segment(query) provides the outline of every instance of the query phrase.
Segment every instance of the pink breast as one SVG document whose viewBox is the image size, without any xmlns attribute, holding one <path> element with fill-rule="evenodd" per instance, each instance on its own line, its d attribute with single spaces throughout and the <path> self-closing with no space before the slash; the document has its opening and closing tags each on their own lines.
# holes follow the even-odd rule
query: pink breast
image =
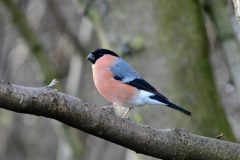
<svg viewBox="0 0 240 160">
<path fill-rule="evenodd" d="M 110 67 L 117 57 L 115 57 L 108 55 L 104 55 L 106 56 L 102 57 L 98 60 L 96 62 L 93 66 L 93 76 L 95 85 L 100 94 L 104 97 L 109 101 L 113 103 L 119 104 L 123 104 L 125 103 L 132 98 L 135 94 L 137 92 L 135 88 L 125 84 L 120 81 L 114 79 L 112 74 L 110 70 Z"/>
</svg>

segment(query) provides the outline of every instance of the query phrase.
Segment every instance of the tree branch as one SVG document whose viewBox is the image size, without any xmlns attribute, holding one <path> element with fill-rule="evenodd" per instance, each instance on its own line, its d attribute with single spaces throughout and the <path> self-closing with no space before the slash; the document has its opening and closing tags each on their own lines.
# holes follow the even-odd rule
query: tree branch
<svg viewBox="0 0 240 160">
<path fill-rule="evenodd" d="M 50 88 L 46 87 L 35 88 L 19 86 L 10 83 L 0 82 L 0 107 L 11 111 L 30 114 L 52 118 L 85 132 L 96 136 L 133 150 L 136 152 L 163 159 L 195 159 L 213 160 L 211 159 L 225 160 L 229 159 L 234 160 L 240 159 L 240 145 L 224 141 L 191 134 L 179 129 L 155 129 L 148 126 L 137 124 L 130 120 L 121 118 L 109 113 L 108 111 L 90 104 L 72 96 L 62 93 Z"/>
</svg>

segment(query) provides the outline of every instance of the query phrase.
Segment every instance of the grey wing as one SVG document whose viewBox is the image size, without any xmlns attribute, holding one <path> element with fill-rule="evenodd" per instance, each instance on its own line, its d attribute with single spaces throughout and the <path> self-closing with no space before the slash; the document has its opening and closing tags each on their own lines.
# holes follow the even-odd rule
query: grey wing
<svg viewBox="0 0 240 160">
<path fill-rule="evenodd" d="M 135 79 L 141 79 L 141 75 L 138 73 L 137 72 L 134 68 L 123 59 L 122 58 L 118 58 L 115 63 L 111 66 L 111 70 L 113 74 L 115 79 L 119 80 L 125 83 L 129 82 Z"/>
<path fill-rule="evenodd" d="M 114 78 L 115 79 L 120 81 L 124 83 L 135 87 L 141 90 L 143 90 L 159 95 L 163 100 L 167 100 L 167 98 L 156 90 L 155 88 L 142 78 L 140 74 L 130 65 L 124 60 L 122 58 L 118 58 L 118 60 L 111 66 L 111 70 L 113 74 Z"/>
</svg>

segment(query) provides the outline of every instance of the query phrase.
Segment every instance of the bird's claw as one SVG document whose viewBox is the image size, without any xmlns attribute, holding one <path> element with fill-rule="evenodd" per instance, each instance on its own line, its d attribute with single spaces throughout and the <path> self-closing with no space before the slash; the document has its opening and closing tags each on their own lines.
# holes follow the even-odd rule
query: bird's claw
<svg viewBox="0 0 240 160">
<path fill-rule="evenodd" d="M 54 88 L 58 82 L 56 79 L 53 79 L 49 85 L 48 84 L 47 88 Z"/>
</svg>

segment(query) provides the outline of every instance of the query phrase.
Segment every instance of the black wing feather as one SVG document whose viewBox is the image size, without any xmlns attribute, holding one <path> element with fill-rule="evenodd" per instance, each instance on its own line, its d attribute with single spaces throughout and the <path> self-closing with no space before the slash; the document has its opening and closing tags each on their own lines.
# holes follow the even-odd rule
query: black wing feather
<svg viewBox="0 0 240 160">
<path fill-rule="evenodd" d="M 179 106 L 171 102 L 166 99 L 163 99 L 161 96 L 157 95 L 152 95 L 154 96 L 150 96 L 150 98 L 154 99 L 166 104 L 167 106 L 171 108 L 179 111 L 190 116 L 191 116 L 191 112 L 190 112 L 182 107 Z"/>
<path fill-rule="evenodd" d="M 183 108 L 169 101 L 165 96 L 161 94 L 152 86 L 146 81 L 143 79 L 141 79 L 137 78 L 133 80 L 128 82 L 124 82 L 122 77 L 120 77 L 116 75 L 115 74 L 114 79 L 115 79 L 120 81 L 124 83 L 137 88 L 138 89 L 147 91 L 156 94 L 154 95 L 149 97 L 149 98 L 157 100 L 165 104 L 169 107 L 182 112 L 190 116 L 191 116 L 191 112 L 190 112 Z"/>
<path fill-rule="evenodd" d="M 164 96 L 165 95 L 160 94 L 157 90 L 146 81 L 143 79 L 138 79 L 138 78 L 131 81 L 127 82 L 124 83 L 132 86 L 133 86 L 139 89 L 147 91 L 158 95 L 162 98 L 166 100 L 168 99 Z"/>
</svg>

